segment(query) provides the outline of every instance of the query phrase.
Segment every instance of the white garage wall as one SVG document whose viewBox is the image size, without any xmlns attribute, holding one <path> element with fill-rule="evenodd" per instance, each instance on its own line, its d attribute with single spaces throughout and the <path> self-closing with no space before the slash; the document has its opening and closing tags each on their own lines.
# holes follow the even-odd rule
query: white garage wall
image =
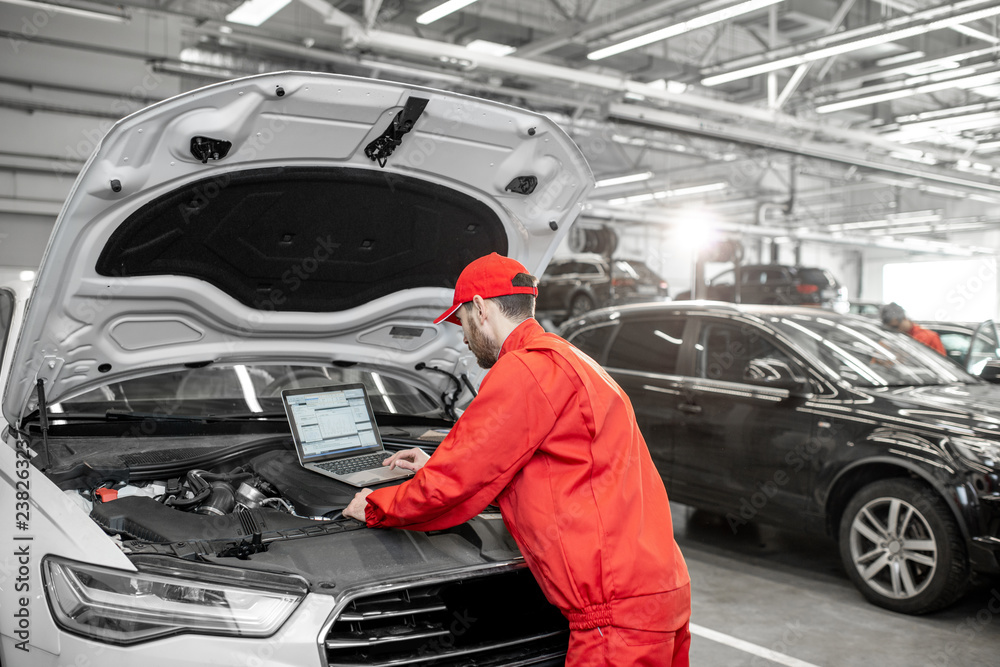
<svg viewBox="0 0 1000 667">
<path fill-rule="evenodd" d="M 966 321 L 975 322 L 995 318 L 997 301 L 997 262 L 995 257 L 978 257 L 980 258 L 911 263 L 888 263 L 883 268 L 883 299 L 903 305 L 911 319 L 961 322 Z"/>
<path fill-rule="evenodd" d="M 971 258 L 964 267 L 950 270 L 936 263 L 945 260 L 959 259 L 885 252 L 869 251 L 866 255 L 863 267 L 866 300 L 882 302 L 895 297 L 884 292 L 883 277 L 885 265 L 899 263 L 926 264 L 926 272 L 932 276 L 938 287 L 933 294 L 925 294 L 919 303 L 900 303 L 916 317 L 943 320 L 963 319 L 968 307 L 982 296 L 982 285 L 992 279 L 995 294 L 1000 295 L 1000 279 L 995 268 L 980 257 Z M 982 233 L 956 236 L 950 240 L 965 245 L 1000 249 L 1000 230 Z M 991 310 L 984 313 L 984 317 L 1000 317 L 1000 297 L 994 296 Z"/>
</svg>

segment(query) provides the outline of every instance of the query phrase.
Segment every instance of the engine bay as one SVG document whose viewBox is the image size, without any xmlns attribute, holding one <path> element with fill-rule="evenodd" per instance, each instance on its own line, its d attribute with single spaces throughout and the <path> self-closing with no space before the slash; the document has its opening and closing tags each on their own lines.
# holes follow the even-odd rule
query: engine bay
<svg viewBox="0 0 1000 667">
<path fill-rule="evenodd" d="M 365 527 L 360 523 L 340 515 L 359 489 L 302 468 L 287 437 L 251 437 L 231 435 L 211 438 L 187 437 L 142 438 L 116 442 L 113 450 L 105 438 L 67 441 L 52 438 L 47 449 L 51 460 L 46 475 L 128 553 L 158 553 L 190 558 L 214 556 L 245 559 L 278 541 L 346 531 Z M 398 447 L 412 446 L 405 440 Z"/>
</svg>

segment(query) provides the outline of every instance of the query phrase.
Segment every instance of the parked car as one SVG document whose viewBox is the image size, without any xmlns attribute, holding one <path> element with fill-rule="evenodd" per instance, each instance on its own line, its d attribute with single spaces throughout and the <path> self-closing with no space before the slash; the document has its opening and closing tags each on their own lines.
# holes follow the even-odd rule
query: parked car
<svg viewBox="0 0 1000 667">
<path fill-rule="evenodd" d="M 960 323 L 929 321 L 919 321 L 919 325 L 938 334 L 949 358 L 971 374 L 980 376 L 992 382 L 1000 382 L 1000 337 L 995 323 L 991 319 L 981 323 Z"/>
<path fill-rule="evenodd" d="M 865 301 L 856 301 L 852 300 L 849 304 L 848 312 L 851 314 L 860 315 L 876 319 L 881 319 L 881 308 L 883 304 L 879 302 Z"/>
<path fill-rule="evenodd" d="M 299 466 L 279 396 L 284 388 L 356 381 L 368 387 L 387 448 L 434 447 L 454 421 L 455 406 L 470 394 L 462 379 L 477 367 L 457 327 L 430 323 L 450 303 L 455 277 L 470 260 L 496 250 L 539 272 L 566 234 L 594 180 L 579 149 L 561 129 L 543 115 L 447 92 L 354 77 L 286 72 L 228 81 L 163 101 L 116 123 L 80 174 L 56 224 L 19 331 L 10 331 L 3 359 L 10 371 L 1 406 L 9 426 L 0 450 L 0 500 L 7 511 L 0 547 L 7 553 L 0 595 L 0 663 L 22 667 L 38 664 L 179 665 L 475 664 L 562 665 L 568 640 L 568 622 L 546 602 L 498 514 L 487 512 L 454 529 L 429 533 L 371 529 L 339 515 L 357 490 Z"/>
<path fill-rule="evenodd" d="M 661 301 L 669 299 L 669 284 L 640 260 L 620 258 L 608 260 L 598 254 L 585 254 L 572 257 L 552 259 L 539 281 L 539 292 L 535 309 L 539 317 L 547 317 L 557 323 L 600 306 L 648 301 Z"/>
<path fill-rule="evenodd" d="M 734 532 L 753 520 L 835 537 L 847 574 L 868 600 L 898 612 L 923 613 L 949 605 L 965 592 L 971 573 L 1000 573 L 1000 388 L 973 377 L 927 347 L 866 318 L 801 307 L 681 303 L 604 308 L 564 324 L 562 334 L 601 364 L 630 396 L 641 428 L 673 501 L 724 514 Z"/>
<path fill-rule="evenodd" d="M 742 265 L 739 271 L 739 303 L 817 306 L 846 314 L 849 306 L 847 291 L 828 270 L 818 268 L 768 264 L 764 265 Z M 737 297 L 736 272 L 734 268 L 721 273 L 710 279 L 705 298 L 714 301 L 735 302 Z M 687 300 L 691 298 L 691 291 L 676 295 L 676 300 Z"/>
</svg>

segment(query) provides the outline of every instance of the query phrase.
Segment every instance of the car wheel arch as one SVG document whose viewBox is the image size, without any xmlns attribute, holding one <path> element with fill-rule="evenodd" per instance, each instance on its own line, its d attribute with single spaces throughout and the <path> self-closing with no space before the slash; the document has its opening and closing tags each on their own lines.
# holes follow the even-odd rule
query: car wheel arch
<svg viewBox="0 0 1000 667">
<path fill-rule="evenodd" d="M 942 484 L 929 473 L 918 465 L 901 459 L 888 456 L 878 456 L 864 459 L 853 463 L 841 471 L 830 485 L 824 505 L 827 533 L 837 540 L 842 513 L 854 495 L 864 487 L 876 481 L 894 478 L 913 478 L 928 486 L 933 492 L 943 499 L 960 529 L 964 540 L 968 543 L 971 539 L 968 527 L 960 509 Z"/>
</svg>

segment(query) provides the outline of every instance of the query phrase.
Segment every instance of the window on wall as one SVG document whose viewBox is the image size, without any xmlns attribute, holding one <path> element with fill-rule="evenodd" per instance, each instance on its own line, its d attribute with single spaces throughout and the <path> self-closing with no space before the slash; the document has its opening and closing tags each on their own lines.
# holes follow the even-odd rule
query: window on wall
<svg viewBox="0 0 1000 667">
<path fill-rule="evenodd" d="M 911 319 L 920 320 L 963 322 L 975 322 L 997 318 L 998 312 L 997 289 L 997 263 L 995 258 L 983 257 L 974 259 L 945 261 L 897 263 L 886 264 L 883 269 L 883 301 L 897 303 L 903 307 Z"/>
</svg>

